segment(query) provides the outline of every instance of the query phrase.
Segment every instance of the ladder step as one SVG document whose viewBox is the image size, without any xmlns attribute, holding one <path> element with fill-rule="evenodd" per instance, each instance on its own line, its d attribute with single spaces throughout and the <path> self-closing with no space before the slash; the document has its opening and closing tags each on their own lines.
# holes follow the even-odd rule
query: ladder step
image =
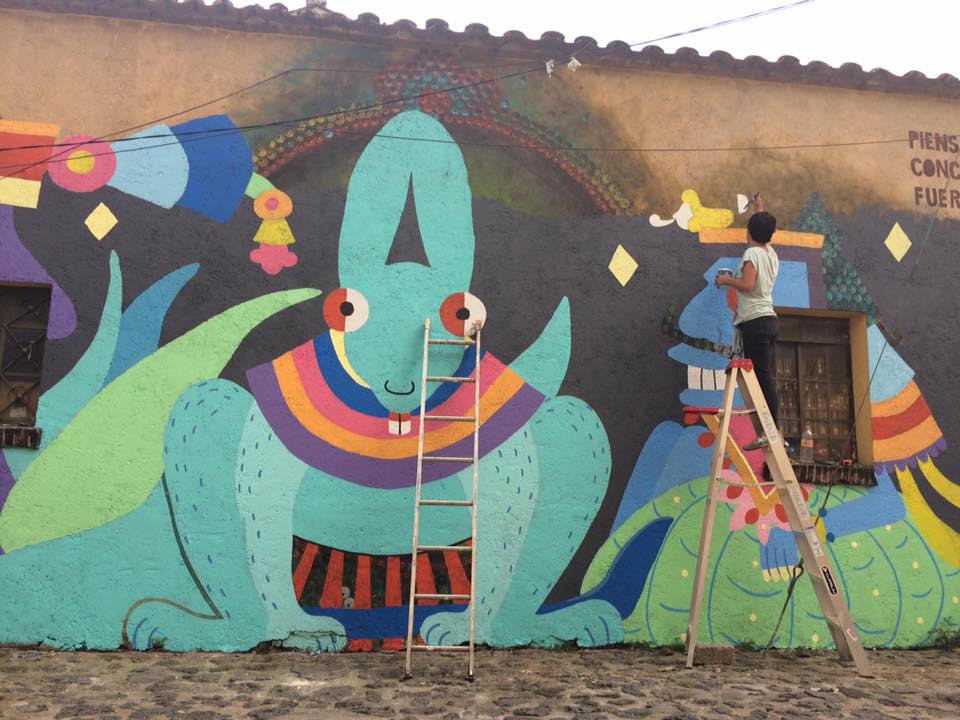
<svg viewBox="0 0 960 720">
<path fill-rule="evenodd" d="M 467 652 L 471 651 L 469 646 L 448 646 L 426 645 L 414 645 L 412 650 L 419 651 L 423 651 L 432 652 L 436 651 Z"/>
<path fill-rule="evenodd" d="M 464 463 L 473 463 L 474 461 L 473 457 L 440 456 L 429 456 L 425 455 L 421 458 L 425 461 L 453 462 Z"/>
<path fill-rule="evenodd" d="M 458 416 L 436 415 L 425 415 L 423 420 L 432 421 L 450 421 L 473 422 L 477 419 L 473 416 Z"/>
<path fill-rule="evenodd" d="M 440 345 L 457 345 L 466 346 L 475 344 L 474 340 L 466 339 L 459 340 L 439 339 L 430 338 L 428 341 L 429 344 Z"/>
<path fill-rule="evenodd" d="M 417 551 L 436 552 L 443 552 L 447 551 L 458 552 L 468 552 L 472 551 L 472 546 L 463 546 L 461 545 L 453 546 L 417 545 Z"/>
<path fill-rule="evenodd" d="M 472 377 L 461 377 L 439 376 L 427 376 L 425 381 L 431 382 L 448 383 L 446 382 L 461 383 L 474 383 L 475 379 Z"/>
<path fill-rule="evenodd" d="M 431 600 L 458 600 L 469 601 L 472 597 L 468 594 L 457 594 L 417 593 L 415 595 L 415 599 Z"/>
<path fill-rule="evenodd" d="M 420 504 L 424 506 L 441 506 L 464 507 L 471 507 L 474 503 L 470 500 L 441 500 L 435 499 L 431 500 L 425 499 L 421 499 Z"/>
</svg>

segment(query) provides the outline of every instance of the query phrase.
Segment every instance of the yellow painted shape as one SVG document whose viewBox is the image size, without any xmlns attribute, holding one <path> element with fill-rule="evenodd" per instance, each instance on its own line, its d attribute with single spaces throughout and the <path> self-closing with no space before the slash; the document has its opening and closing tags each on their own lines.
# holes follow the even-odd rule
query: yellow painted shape
<svg viewBox="0 0 960 720">
<path fill-rule="evenodd" d="M 68 169 L 72 172 L 79 175 L 85 175 L 92 171 L 95 165 L 95 158 L 90 152 L 83 150 L 79 150 L 70 154 L 66 162 Z"/>
<path fill-rule="evenodd" d="M 937 553 L 943 559 L 955 567 L 960 567 L 960 538 L 955 531 L 943 522 L 928 506 L 924 500 L 908 467 L 904 470 L 897 469 L 896 472 L 905 503 L 924 539 Z M 914 567 L 920 566 L 915 562 Z"/>
<path fill-rule="evenodd" d="M 85 223 L 91 233 L 99 242 L 114 228 L 118 221 L 116 217 L 105 204 L 101 202 L 86 218 Z"/>
<path fill-rule="evenodd" d="M 38 203 L 41 186 L 40 181 L 11 177 L 0 177 L 0 204 L 35 209 Z"/>
<path fill-rule="evenodd" d="M 955 507 L 960 508 L 960 487 L 949 480 L 942 473 L 935 465 L 932 459 L 925 461 L 918 461 L 918 465 L 926 478 L 935 491 Z"/>
<path fill-rule="evenodd" d="M 294 361 L 289 353 L 273 361 L 279 388 L 291 413 L 309 432 L 341 450 L 356 452 L 357 448 L 362 448 L 365 455 L 382 459 L 394 460 L 417 456 L 419 436 L 400 439 L 370 438 L 342 428 L 317 410 L 300 388 L 300 382 Z M 480 408 L 480 425 L 484 424 L 523 387 L 523 380 L 507 367 L 481 397 Z M 424 452 L 431 453 L 453 444 L 469 436 L 474 431 L 470 423 L 451 423 L 425 435 Z"/>
<path fill-rule="evenodd" d="M 0 133 L 10 133 L 56 137 L 59 131 L 59 125 L 46 123 L 6 120 L 0 120 Z"/>
<path fill-rule="evenodd" d="M 732 210 L 721 208 L 711 208 L 703 206 L 697 192 L 691 189 L 687 189 L 681 195 L 681 201 L 689 206 L 693 215 L 688 222 L 688 230 L 695 233 L 707 228 L 727 228 L 733 223 L 734 215 Z"/>
<path fill-rule="evenodd" d="M 884 401 L 872 403 L 872 417 L 878 418 L 897 415 L 903 412 L 912 406 L 920 396 L 920 391 L 918 385 L 912 379 L 898 394 Z"/>
<path fill-rule="evenodd" d="M 750 494 L 755 506 L 763 517 L 779 503 L 779 497 L 777 491 L 773 485 L 760 485 L 751 467 L 740 448 L 733 439 L 732 436 L 728 436 L 726 450 L 727 454 L 743 482 L 752 485 L 746 489 Z M 706 426 L 716 437 L 720 430 L 720 419 L 714 415 L 702 415 L 701 418 Z M 769 488 L 768 492 L 765 488 Z"/>
<path fill-rule="evenodd" d="M 704 244 L 747 244 L 747 228 L 704 228 L 699 231 L 699 243 Z M 823 248 L 824 236 L 816 233 L 808 233 L 783 230 L 779 230 L 772 236 L 772 243 L 779 246 L 801 247 L 815 249 Z"/>
<path fill-rule="evenodd" d="M 346 353 L 345 347 L 344 332 L 329 330 L 332 345 L 339 360 L 344 369 L 354 382 L 366 388 L 370 387 L 355 370 L 350 363 Z"/>
<path fill-rule="evenodd" d="M 893 227 L 890 231 L 884 243 L 889 252 L 893 255 L 894 259 L 899 263 L 912 246 L 912 243 L 909 238 L 898 223 L 895 223 Z"/>
<path fill-rule="evenodd" d="M 888 438 L 874 441 L 873 446 L 875 462 L 891 462 L 911 457 L 917 453 L 927 449 L 942 437 L 942 433 L 933 416 L 928 416 L 925 420 L 914 427 L 898 435 Z"/>
<path fill-rule="evenodd" d="M 632 277 L 638 268 L 638 264 L 628 252 L 624 249 L 622 245 L 618 245 L 616 250 L 609 264 L 608 268 L 621 285 L 625 286 Z"/>
<path fill-rule="evenodd" d="M 254 238 L 254 242 L 261 244 L 277 246 L 294 244 L 295 239 L 288 223 L 285 219 L 279 219 L 275 220 L 264 220 Z"/>
</svg>

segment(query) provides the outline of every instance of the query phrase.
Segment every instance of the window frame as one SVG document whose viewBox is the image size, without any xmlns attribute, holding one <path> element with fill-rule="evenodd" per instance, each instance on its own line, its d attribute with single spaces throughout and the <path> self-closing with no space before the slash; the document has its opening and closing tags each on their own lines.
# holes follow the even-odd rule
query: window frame
<svg viewBox="0 0 960 720">
<path fill-rule="evenodd" d="M 844 319 L 848 321 L 849 337 L 850 373 L 852 411 L 855 422 L 855 445 L 856 451 L 854 463 L 860 466 L 873 467 L 872 414 L 872 406 L 869 391 L 870 381 L 867 316 L 863 312 L 779 307 L 775 309 L 779 318 L 793 317 L 819 319 Z M 835 458 L 831 458 L 831 464 L 838 464 Z"/>
<path fill-rule="evenodd" d="M 43 377 L 43 362 L 49 335 L 49 326 L 53 286 L 48 283 L 18 282 L 14 281 L 0 281 L 0 297 L 8 291 L 22 289 L 46 291 L 46 319 L 29 318 L 30 310 L 9 323 L 3 323 L 0 327 L 0 380 L 4 387 L 20 383 L 33 382 L 27 392 L 37 401 L 26 404 L 30 413 L 22 423 L 13 418 L 6 420 L 0 418 L 0 427 L 3 431 L 0 441 L 0 447 L 33 447 L 33 441 L 25 438 L 34 430 L 39 431 L 36 424 Z M 8 340 L 16 337 L 8 327 L 16 323 L 15 329 L 32 331 L 32 334 L 41 333 L 34 342 L 42 341 L 43 345 L 39 361 L 33 361 L 38 367 L 37 373 L 8 372 L 19 359 L 12 360 L 7 368 L 2 365 Z M 5 397 L 0 399 L 0 409 L 5 413 L 9 409 Z M 28 322 L 19 322 L 26 317 Z"/>
</svg>

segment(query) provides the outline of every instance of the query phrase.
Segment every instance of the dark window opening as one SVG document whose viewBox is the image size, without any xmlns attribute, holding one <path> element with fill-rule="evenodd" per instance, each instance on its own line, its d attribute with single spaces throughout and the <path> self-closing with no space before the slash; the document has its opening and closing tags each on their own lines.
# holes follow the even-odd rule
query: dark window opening
<svg viewBox="0 0 960 720">
<path fill-rule="evenodd" d="M 814 461 L 821 463 L 858 462 L 855 426 L 850 323 L 847 318 L 780 315 L 779 334 L 775 351 L 775 372 L 780 405 L 781 431 L 792 448 L 799 448 L 804 427 L 809 427 L 814 436 Z"/>
<path fill-rule="evenodd" d="M 35 447 L 39 445 L 39 431 L 35 428 L 38 402 L 40 395 L 42 369 L 52 289 L 48 286 L 1 284 L 0 289 L 0 430 L 0 446 Z"/>
</svg>

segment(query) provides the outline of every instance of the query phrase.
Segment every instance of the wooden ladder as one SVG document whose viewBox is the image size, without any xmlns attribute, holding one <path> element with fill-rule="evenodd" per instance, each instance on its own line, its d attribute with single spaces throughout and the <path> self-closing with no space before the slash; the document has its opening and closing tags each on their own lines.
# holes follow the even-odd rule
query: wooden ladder
<svg viewBox="0 0 960 720">
<path fill-rule="evenodd" d="M 841 658 L 853 661 L 859 675 L 872 678 L 870 662 L 862 645 L 843 596 L 838 577 L 826 555 L 782 440 L 749 360 L 733 360 L 728 367 L 721 408 L 685 407 L 685 413 L 703 415 L 718 415 L 720 420 L 714 447 L 687 631 L 687 668 L 693 667 L 697 642 L 697 637 L 719 487 L 721 483 L 749 488 L 755 484 L 727 480 L 720 476 L 728 447 L 737 447 L 728 432 L 732 415 L 755 413 L 768 441 L 764 453 L 780 502 L 784 508 L 805 568 L 811 580 L 824 617 Z M 734 395 L 738 387 L 745 403 L 746 410 L 733 410 Z"/>
<path fill-rule="evenodd" d="M 412 656 L 414 651 L 456 651 L 468 653 L 468 680 L 474 678 L 475 639 L 475 606 L 477 533 L 478 471 L 479 450 L 480 404 L 481 329 L 479 322 L 473 325 L 470 336 L 462 339 L 440 339 L 430 337 L 431 322 L 428 317 L 425 321 L 421 386 L 420 421 L 416 476 L 412 553 L 410 573 L 409 610 L 406 641 L 404 679 L 412 678 Z M 415 644 L 415 605 L 417 600 L 468 601 L 469 633 L 468 645 L 452 646 Z M 417 593 L 418 552 L 470 552 L 471 558 L 469 595 L 455 594 Z M 439 546 L 421 545 L 419 540 L 420 528 L 420 510 L 425 506 L 469 507 L 471 511 L 471 533 L 469 545 Z M 446 462 L 473 466 L 473 491 L 471 500 L 449 499 L 422 499 L 423 462 Z M 425 431 L 428 422 L 473 422 L 473 451 L 471 456 L 441 456 L 424 454 Z M 474 387 L 473 415 L 460 416 L 426 415 L 427 383 L 472 383 Z M 473 346 L 475 350 L 475 368 L 472 376 L 464 377 L 430 376 L 428 372 L 429 351 L 430 345 L 450 345 Z"/>
</svg>

